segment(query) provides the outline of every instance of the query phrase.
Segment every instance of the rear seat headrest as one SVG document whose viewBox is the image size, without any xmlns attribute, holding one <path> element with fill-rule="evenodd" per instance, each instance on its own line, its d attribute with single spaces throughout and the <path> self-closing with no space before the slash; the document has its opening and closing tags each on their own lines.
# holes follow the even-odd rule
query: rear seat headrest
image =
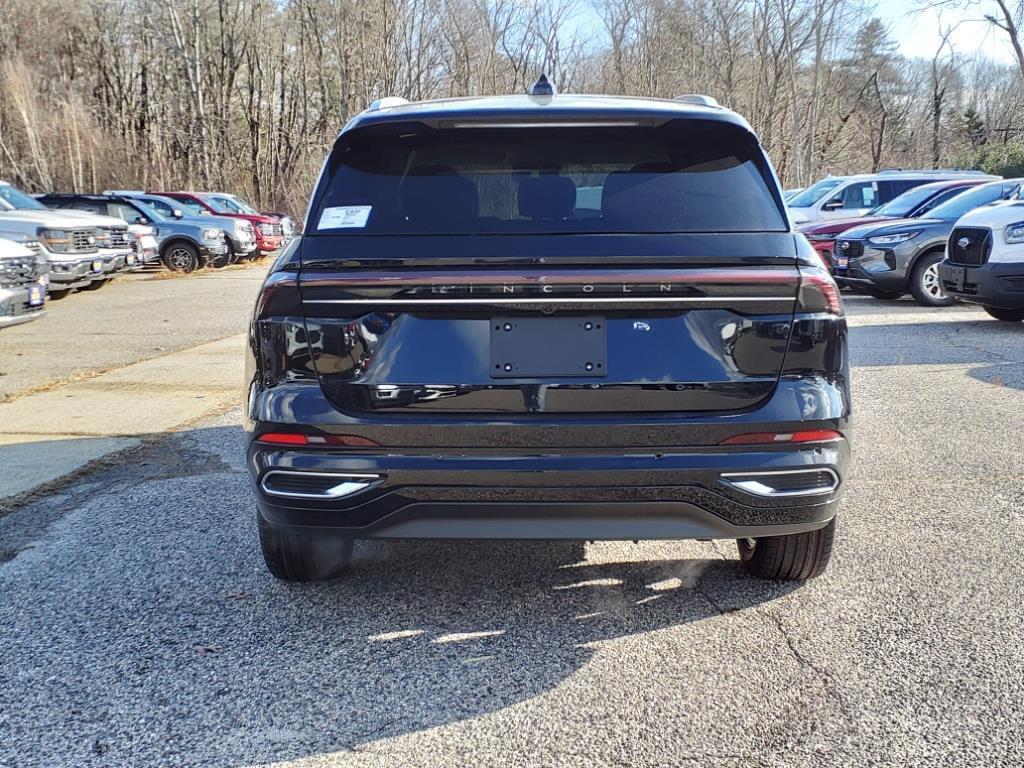
<svg viewBox="0 0 1024 768">
<path fill-rule="evenodd" d="M 458 175 L 452 167 L 443 165 L 426 165 L 411 167 L 402 183 L 397 210 L 408 220 L 422 227 L 441 228 L 452 223 L 469 221 L 477 218 L 479 210 L 479 201 L 476 187 L 472 180 Z"/>
<path fill-rule="evenodd" d="M 537 177 L 525 178 L 519 184 L 517 192 L 518 211 L 525 218 L 551 220 L 568 218 L 572 216 L 576 200 L 576 187 L 572 180 L 564 176 L 552 175 L 542 175 Z"/>
<path fill-rule="evenodd" d="M 663 216 L 664 204 L 664 194 L 671 189 L 671 184 L 666 182 L 674 169 L 671 164 L 664 162 L 639 163 L 627 171 L 616 171 L 608 174 L 603 185 L 601 206 L 603 217 L 612 222 L 630 223 L 631 228 L 645 226 L 644 222 L 659 223 Z"/>
</svg>

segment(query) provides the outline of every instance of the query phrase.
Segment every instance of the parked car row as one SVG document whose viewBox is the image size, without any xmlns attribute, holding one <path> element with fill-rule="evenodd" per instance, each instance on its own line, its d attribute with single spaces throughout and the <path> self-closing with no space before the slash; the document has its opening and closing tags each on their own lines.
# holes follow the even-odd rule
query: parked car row
<svg viewBox="0 0 1024 768">
<path fill-rule="evenodd" d="M 1024 213 L 1019 202 L 1024 179 L 1004 179 L 970 171 L 892 171 L 872 175 L 826 178 L 792 197 L 788 203 L 791 217 L 809 241 L 830 268 L 840 286 L 883 300 L 895 300 L 908 293 L 925 306 L 950 306 L 958 300 L 981 304 L 997 319 L 1024 319 Z M 868 201 L 881 203 L 867 211 L 861 204 Z"/>
<path fill-rule="evenodd" d="M 33 196 L 6 182 L 0 181 L 0 327 L 32 320 L 45 314 L 46 298 L 58 299 L 75 290 L 98 290 L 118 275 L 160 263 L 169 270 L 187 273 L 205 266 L 220 267 L 243 259 L 271 255 L 280 249 L 295 234 L 291 219 L 283 214 L 261 214 L 240 198 L 229 193 L 109 191 L 98 194 L 76 193 L 50 193 Z"/>
</svg>

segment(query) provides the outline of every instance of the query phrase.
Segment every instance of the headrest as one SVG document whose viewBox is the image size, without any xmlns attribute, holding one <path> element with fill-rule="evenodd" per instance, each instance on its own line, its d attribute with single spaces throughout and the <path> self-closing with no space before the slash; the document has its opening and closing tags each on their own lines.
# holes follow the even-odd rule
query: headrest
<svg viewBox="0 0 1024 768">
<path fill-rule="evenodd" d="M 443 227 L 452 223 L 465 223 L 478 217 L 479 203 L 476 186 L 470 179 L 460 176 L 449 166 L 436 165 L 432 166 L 418 166 L 411 168 L 403 181 L 399 199 L 399 211 L 408 220 L 418 226 L 431 229 Z"/>
<path fill-rule="evenodd" d="M 526 218 L 535 219 L 564 219 L 572 216 L 576 199 L 576 187 L 570 178 L 556 175 L 542 175 L 537 177 L 525 178 L 519 183 L 517 197 L 519 213 Z"/>
</svg>

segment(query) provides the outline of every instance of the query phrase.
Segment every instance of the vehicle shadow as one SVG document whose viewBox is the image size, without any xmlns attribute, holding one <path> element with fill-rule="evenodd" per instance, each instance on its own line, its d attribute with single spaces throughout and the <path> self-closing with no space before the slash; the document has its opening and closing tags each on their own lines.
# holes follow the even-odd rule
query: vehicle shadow
<svg viewBox="0 0 1024 768">
<path fill-rule="evenodd" d="M 3 565 L 7 593 L 20 604 L 5 663 L 13 669 L 38 670 L 40 684 L 7 693 L 51 725 L 41 731 L 19 715 L 11 733 L 14 744 L 46 743 L 53 754 L 78 755 L 81 765 L 251 765 L 360 750 L 368 744 L 501 711 L 555 690 L 593 660 L 602 644 L 682 626 L 755 607 L 786 595 L 798 585 L 755 581 L 744 574 L 738 559 L 670 559 L 665 544 L 597 548 L 590 556 L 580 542 L 359 542 L 350 574 L 333 582 L 304 585 L 278 583 L 264 569 L 257 543 L 254 506 L 241 455 L 241 430 L 227 426 L 193 430 L 133 456 L 133 465 L 107 470 L 115 474 L 92 479 L 90 495 L 66 491 L 61 513 L 71 516 L 23 538 L 48 544 Z M 17 533 L 37 511 L 27 507 L 0 521 L 0 539 Z M 691 670 L 695 686 L 718 666 Z M 686 653 L 668 663 L 685 677 Z M 83 674 L 66 677 L 69 658 Z M 603 562 L 611 551 L 619 561 Z"/>
<path fill-rule="evenodd" d="M 795 586 L 752 581 L 741 573 L 739 562 L 716 559 L 587 563 L 581 543 L 365 542 L 358 548 L 353 570 L 345 580 L 314 586 L 264 585 L 251 618 L 260 631 L 253 644 L 260 650 L 245 667 L 250 681 L 259 681 L 271 711 L 294 713 L 294 734 L 317 712 L 355 712 L 358 717 L 330 717 L 313 742 L 270 745 L 266 759 L 281 760 L 310 754 L 358 749 L 361 745 L 495 712 L 549 692 L 590 661 L 600 643 L 677 626 L 756 606 L 790 592 Z M 290 617 L 286 626 L 279 622 L 282 613 Z M 309 700 L 314 689 L 320 701 Z M 249 744 L 258 753 L 262 745 Z"/>
</svg>

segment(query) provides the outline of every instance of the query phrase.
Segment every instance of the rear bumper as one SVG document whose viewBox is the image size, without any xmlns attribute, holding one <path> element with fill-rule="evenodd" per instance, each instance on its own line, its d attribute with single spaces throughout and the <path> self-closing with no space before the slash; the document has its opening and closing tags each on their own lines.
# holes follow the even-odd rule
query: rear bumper
<svg viewBox="0 0 1024 768">
<path fill-rule="evenodd" d="M 1024 309 L 1024 263 L 990 263 L 976 267 L 965 267 L 944 261 L 939 264 L 939 275 L 944 292 L 960 301 L 1004 309 Z M 955 278 L 954 271 L 964 270 L 962 284 Z"/>
<path fill-rule="evenodd" d="M 849 450 L 846 440 L 809 447 L 781 449 L 775 446 L 742 449 L 707 446 L 661 454 L 645 450 L 509 452 L 461 450 L 407 454 L 321 449 L 284 449 L 254 441 L 249 444 L 248 463 L 261 515 L 272 526 L 283 529 L 306 529 L 359 538 L 634 539 L 735 538 L 796 533 L 821 527 L 834 517 L 845 479 Z M 753 474 L 762 479 L 823 470 L 835 479 L 831 486 L 800 495 L 753 493 L 734 483 Z M 341 498 L 313 498 L 319 490 L 344 483 L 353 483 Z M 282 474 L 288 476 L 289 486 L 278 483 Z"/>
</svg>

